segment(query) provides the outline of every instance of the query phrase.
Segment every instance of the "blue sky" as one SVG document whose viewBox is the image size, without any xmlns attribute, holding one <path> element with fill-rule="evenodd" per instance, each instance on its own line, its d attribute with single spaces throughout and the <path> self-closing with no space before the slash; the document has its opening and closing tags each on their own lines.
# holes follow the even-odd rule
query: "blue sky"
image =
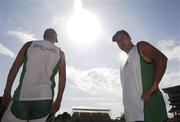
<svg viewBox="0 0 180 122">
<path fill-rule="evenodd" d="M 57 30 L 59 42 L 57 45 L 65 52 L 67 65 L 67 84 L 64 95 L 60 112 L 67 111 L 71 113 L 71 108 L 77 106 L 99 108 L 111 108 L 111 114 L 113 118 L 123 113 L 122 96 L 119 68 L 121 63 L 125 60 L 126 55 L 118 49 L 117 45 L 111 41 L 112 35 L 117 31 L 121 29 L 127 30 L 130 34 L 134 43 L 144 40 L 152 44 L 164 53 L 169 58 L 167 70 L 159 86 L 163 88 L 180 84 L 180 7 L 180 0 L 25 0 L 1 0 L 0 3 L 0 84 L 0 94 L 2 96 L 9 70 L 19 50 L 24 43 L 30 40 L 38 39 L 42 39 L 43 31 L 47 28 L 51 27 Z M 13 90 L 18 84 L 19 73 L 14 83 Z M 164 95 L 169 110 L 169 107 L 166 95 Z"/>
</svg>

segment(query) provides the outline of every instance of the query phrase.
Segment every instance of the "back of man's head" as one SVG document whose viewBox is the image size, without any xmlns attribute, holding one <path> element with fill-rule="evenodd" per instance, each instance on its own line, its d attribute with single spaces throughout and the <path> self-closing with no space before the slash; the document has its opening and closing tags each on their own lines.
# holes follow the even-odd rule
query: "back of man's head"
<svg viewBox="0 0 180 122">
<path fill-rule="evenodd" d="M 44 35 L 43 36 L 44 40 L 48 40 L 51 39 L 49 40 L 55 39 L 55 42 L 58 42 L 57 38 L 57 34 L 55 30 L 53 28 L 49 28 L 44 31 Z"/>
</svg>

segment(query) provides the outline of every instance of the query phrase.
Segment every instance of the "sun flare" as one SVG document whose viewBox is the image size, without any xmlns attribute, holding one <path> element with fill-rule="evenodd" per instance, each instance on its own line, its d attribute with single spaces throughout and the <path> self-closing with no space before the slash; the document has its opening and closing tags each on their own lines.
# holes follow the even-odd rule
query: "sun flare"
<svg viewBox="0 0 180 122">
<path fill-rule="evenodd" d="M 73 14 L 67 23 L 66 28 L 67 33 L 69 38 L 72 43 L 76 45 L 85 47 L 94 45 L 96 42 L 99 36 L 102 32 L 102 29 L 101 24 L 97 16 L 96 16 L 87 10 L 83 8 L 81 0 L 75 0 L 75 1 L 74 5 L 75 9 Z"/>
</svg>

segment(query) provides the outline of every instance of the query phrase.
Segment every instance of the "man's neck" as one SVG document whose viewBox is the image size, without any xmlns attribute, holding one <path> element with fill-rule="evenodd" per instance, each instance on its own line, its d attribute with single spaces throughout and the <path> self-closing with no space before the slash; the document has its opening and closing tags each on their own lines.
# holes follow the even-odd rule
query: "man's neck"
<svg viewBox="0 0 180 122">
<path fill-rule="evenodd" d="M 50 42 L 54 44 L 54 42 L 53 42 L 49 39 L 43 39 L 46 41 Z"/>
<path fill-rule="evenodd" d="M 133 44 L 131 45 L 130 45 L 128 49 L 126 50 L 128 51 L 125 51 L 127 54 L 131 51 L 134 46 Z"/>
</svg>

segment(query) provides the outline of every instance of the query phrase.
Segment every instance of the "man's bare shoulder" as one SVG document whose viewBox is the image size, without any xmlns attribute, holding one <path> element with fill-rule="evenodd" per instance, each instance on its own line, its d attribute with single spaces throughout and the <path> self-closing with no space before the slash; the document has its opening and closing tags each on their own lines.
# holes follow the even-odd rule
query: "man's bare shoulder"
<svg viewBox="0 0 180 122">
<path fill-rule="evenodd" d="M 138 41 L 138 46 L 142 48 L 146 48 L 153 47 L 149 42 L 145 41 L 140 41 L 139 43 Z"/>
<path fill-rule="evenodd" d="M 61 63 L 65 62 L 65 54 L 63 50 L 60 50 L 60 61 Z"/>
<path fill-rule="evenodd" d="M 147 52 L 146 51 L 148 52 L 152 50 L 156 50 L 156 48 L 148 42 L 146 41 L 140 41 L 140 43 L 139 41 L 137 45 L 140 52 L 145 52 L 143 51 Z"/>
<path fill-rule="evenodd" d="M 25 47 L 29 47 L 32 43 L 34 41 L 29 41 L 24 44 Z"/>
<path fill-rule="evenodd" d="M 65 57 L 65 54 L 63 50 L 60 50 L 60 55 L 61 57 Z"/>
</svg>

